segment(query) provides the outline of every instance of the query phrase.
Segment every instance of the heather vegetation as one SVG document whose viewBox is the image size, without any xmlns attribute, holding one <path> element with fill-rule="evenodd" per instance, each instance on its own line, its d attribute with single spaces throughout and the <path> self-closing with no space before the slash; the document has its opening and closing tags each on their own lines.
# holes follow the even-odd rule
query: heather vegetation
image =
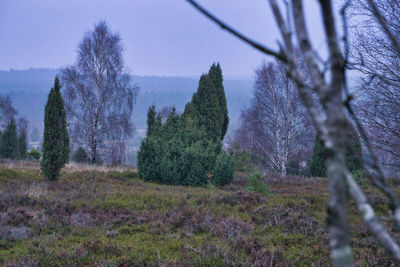
<svg viewBox="0 0 400 267">
<path fill-rule="evenodd" d="M 146 129 L 139 129 L 137 138 L 140 144 L 132 145 L 135 130 L 131 119 L 139 90 L 124 60 L 122 41 L 119 32 L 112 32 L 106 22 L 101 21 L 85 34 L 79 45 L 75 64 L 63 68 L 55 78 L 44 108 L 43 139 L 37 127 L 32 130 L 28 151 L 28 121 L 17 114 L 10 97 L 0 95 L 0 265 L 9 266 L 328 266 L 398 266 L 400 261 L 400 209 L 398 169 L 400 165 L 398 133 L 399 125 L 398 76 L 388 72 L 388 66 L 399 68 L 400 43 L 397 39 L 400 22 L 389 10 L 400 8 L 389 1 L 358 0 L 358 6 L 346 1 L 341 10 L 343 32 L 335 28 L 335 9 L 330 1 L 320 0 L 328 57 L 321 57 L 312 45 L 301 0 L 281 5 L 273 0 L 268 0 L 282 37 L 278 52 L 250 39 L 222 21 L 193 0 L 186 1 L 213 22 L 262 53 L 275 59 L 256 68 L 254 87 L 249 105 L 242 109 L 235 131 L 227 131 L 231 122 L 222 69 L 219 63 L 214 63 L 207 73 L 202 74 L 189 101 L 178 111 L 175 105 L 147 106 Z M 364 31 L 349 34 L 347 13 L 349 9 L 355 14 L 371 18 L 377 29 L 368 40 L 379 44 L 375 52 L 365 51 Z M 350 92 L 346 71 L 350 69 L 360 72 L 359 90 L 365 94 L 354 104 L 355 95 Z M 348 37 L 353 35 L 361 48 L 359 57 L 352 55 Z M 383 59 L 377 66 L 380 71 L 371 68 L 371 57 Z M 127 164 L 134 157 L 137 168 Z M 386 49 L 390 58 L 381 55 Z M 384 17 L 394 19 L 392 24 Z"/>
<path fill-rule="evenodd" d="M 262 266 L 329 266 L 328 234 L 325 217 L 327 199 L 326 180 L 295 177 L 282 178 L 263 175 L 269 189 L 269 194 L 254 193 L 245 189 L 255 185 L 241 182 L 240 177 L 231 185 L 223 188 L 187 187 L 155 184 L 141 181 L 134 169 L 109 169 L 105 171 L 67 166 L 57 182 L 46 181 L 41 175 L 37 163 L 19 164 L 17 169 L 6 168 L 4 164 L 0 167 L 0 265 L 11 266 L 46 266 L 50 265 L 69 266 L 79 265 L 106 266 L 120 265 L 135 266 L 149 265 L 168 266 L 220 266 L 239 265 Z M 361 218 L 354 216 L 350 218 L 355 261 L 358 266 L 390 266 L 392 262 L 385 252 L 371 236 Z M 368 195 L 382 216 L 387 211 L 384 198 L 374 190 L 368 190 Z"/>
</svg>

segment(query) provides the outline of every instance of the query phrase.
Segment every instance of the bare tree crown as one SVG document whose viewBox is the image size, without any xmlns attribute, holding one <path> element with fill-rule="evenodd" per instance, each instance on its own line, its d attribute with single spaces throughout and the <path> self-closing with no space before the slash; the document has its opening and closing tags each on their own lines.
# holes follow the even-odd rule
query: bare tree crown
<svg viewBox="0 0 400 267">
<path fill-rule="evenodd" d="M 101 157 L 108 162 L 121 161 L 123 157 L 127 138 L 132 134 L 133 126 L 130 119 L 132 113 L 134 101 L 138 88 L 132 84 L 131 76 L 126 72 L 123 59 L 123 49 L 120 36 L 110 32 L 105 22 L 101 22 L 95 25 L 94 31 L 86 33 L 79 46 L 77 63 L 62 70 L 63 91 L 72 142 L 76 147 L 83 146 L 90 153 L 92 163 L 98 163 Z"/>
</svg>

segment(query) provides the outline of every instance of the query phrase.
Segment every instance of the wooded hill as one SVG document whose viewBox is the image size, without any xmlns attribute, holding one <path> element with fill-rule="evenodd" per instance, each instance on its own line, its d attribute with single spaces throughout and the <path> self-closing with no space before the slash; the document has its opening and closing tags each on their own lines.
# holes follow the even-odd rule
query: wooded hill
<svg viewBox="0 0 400 267">
<path fill-rule="evenodd" d="M 21 116 L 33 121 L 43 121 L 44 112 L 44 107 L 49 88 L 51 88 L 58 70 L 54 69 L 30 69 L 26 70 L 22 70 L 0 71 L 0 94 L 5 95 L 10 95 L 15 107 Z M 147 76 L 134 76 L 133 80 L 140 88 L 134 109 L 132 119 L 136 129 L 145 129 L 146 125 L 146 114 L 148 107 L 154 104 L 161 109 L 165 106 L 170 106 L 175 105 L 178 112 L 183 112 L 184 106 L 191 98 L 193 94 L 197 89 L 199 77 L 169 77 Z M 240 115 L 240 112 L 250 101 L 253 89 L 253 80 L 249 77 L 225 77 L 224 83 L 230 120 L 229 128 L 228 132 L 235 128 Z"/>
</svg>

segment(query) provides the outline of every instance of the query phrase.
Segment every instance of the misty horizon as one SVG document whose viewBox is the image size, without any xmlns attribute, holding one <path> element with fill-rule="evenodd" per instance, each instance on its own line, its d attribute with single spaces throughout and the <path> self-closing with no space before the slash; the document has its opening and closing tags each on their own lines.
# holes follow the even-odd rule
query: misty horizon
<svg viewBox="0 0 400 267">
<path fill-rule="evenodd" d="M 220 62 L 226 76 L 253 76 L 254 70 L 265 60 L 272 61 L 254 49 L 239 41 L 200 15 L 184 1 L 130 1 L 120 0 L 111 2 L 100 0 L 94 2 L 84 1 L 40 1 L 2 0 L 0 4 L 0 34 L 8 37 L 0 42 L 0 70 L 39 68 L 59 69 L 75 63 L 78 46 L 85 33 L 92 30 L 95 24 L 102 20 L 106 22 L 112 31 L 120 34 L 124 50 L 124 59 L 130 73 L 141 76 L 199 77 L 213 62 Z M 244 5 L 238 1 L 213 1 L 205 0 L 200 3 L 250 37 L 269 46 L 277 48 L 278 33 L 267 3 L 261 0 L 248 2 Z M 317 5 L 310 3 L 309 22 L 313 21 Z M 317 45 L 323 41 L 320 35 L 314 34 Z M 312 28 L 316 27 L 314 23 L 309 23 Z M 267 28 L 268 32 L 263 31 Z"/>
</svg>

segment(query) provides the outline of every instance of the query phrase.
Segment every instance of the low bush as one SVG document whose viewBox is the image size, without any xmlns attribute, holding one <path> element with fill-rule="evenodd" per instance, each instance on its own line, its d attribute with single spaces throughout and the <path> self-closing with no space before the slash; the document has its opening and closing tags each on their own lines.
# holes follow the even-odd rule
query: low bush
<svg viewBox="0 0 400 267">
<path fill-rule="evenodd" d="M 235 161 L 234 157 L 228 154 L 222 153 L 217 157 L 216 161 L 215 166 L 213 173 L 212 180 L 215 185 L 219 186 L 223 186 L 231 183 L 232 181 L 235 169 Z"/>
<path fill-rule="evenodd" d="M 271 193 L 265 182 L 264 182 L 262 174 L 259 172 L 256 173 L 248 178 L 248 184 L 246 188 L 249 192 L 250 191 L 261 194 L 261 195 L 266 196 L 270 195 Z"/>
<path fill-rule="evenodd" d="M 29 158 L 35 161 L 39 161 L 42 155 L 40 151 L 36 149 L 33 149 L 29 152 L 27 152 L 28 158 Z"/>
<path fill-rule="evenodd" d="M 72 157 L 72 161 L 79 163 L 89 163 L 89 157 L 87 153 L 84 148 L 80 147 L 74 153 Z"/>
<path fill-rule="evenodd" d="M 362 189 L 365 189 L 369 187 L 368 179 L 367 175 L 365 171 L 361 169 L 360 169 L 353 171 L 352 174 L 357 183 L 359 184 Z"/>
<path fill-rule="evenodd" d="M 235 142 L 232 147 L 229 151 L 230 153 L 233 157 L 235 161 L 235 170 L 239 172 L 248 173 L 252 172 L 253 170 L 253 166 L 251 162 L 251 154 L 247 150 L 241 149 L 239 144 Z"/>
</svg>

